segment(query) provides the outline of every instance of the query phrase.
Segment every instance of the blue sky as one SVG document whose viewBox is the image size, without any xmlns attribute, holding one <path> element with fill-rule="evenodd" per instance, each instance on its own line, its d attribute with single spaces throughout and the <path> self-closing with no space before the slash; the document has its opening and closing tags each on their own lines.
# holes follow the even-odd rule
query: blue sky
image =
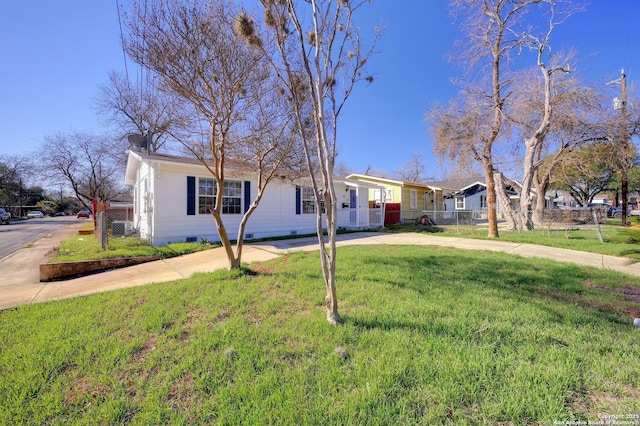
<svg viewBox="0 0 640 426">
<path fill-rule="evenodd" d="M 124 60 L 121 48 L 116 1 L 63 0 L 55 2 L 47 0 L 3 1 L 0 12 L 0 155 L 30 154 L 38 148 L 46 135 L 69 130 L 104 131 L 91 105 L 99 84 L 106 82 L 109 70 L 124 70 Z M 362 172 L 368 167 L 392 173 L 406 163 L 413 152 L 422 152 L 428 178 L 441 179 L 443 173 L 432 153 L 432 145 L 423 117 L 433 102 L 445 103 L 457 93 L 449 79 L 460 76 L 460 70 L 446 61 L 446 55 L 460 34 L 448 12 L 448 0 L 373 0 L 362 17 L 364 25 L 384 24 L 387 29 L 377 48 L 378 53 L 370 62 L 369 70 L 375 77 L 374 84 L 357 88 L 348 102 L 340 127 L 340 161 L 345 162 L 353 171 Z M 585 82 L 601 83 L 619 78 L 621 68 L 625 68 L 630 86 L 640 78 L 640 34 L 634 27 L 640 7 L 636 0 L 593 0 L 586 4 L 587 11 L 574 16 L 557 28 L 553 38 L 554 50 L 576 48 L 579 60 L 575 68 Z M 129 63 L 129 73 L 135 72 L 135 67 Z"/>
</svg>

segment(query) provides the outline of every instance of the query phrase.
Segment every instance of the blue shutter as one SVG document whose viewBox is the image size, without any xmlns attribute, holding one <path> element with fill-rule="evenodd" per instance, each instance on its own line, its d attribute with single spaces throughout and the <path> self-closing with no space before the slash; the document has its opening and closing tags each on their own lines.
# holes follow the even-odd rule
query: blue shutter
<svg viewBox="0 0 640 426">
<path fill-rule="evenodd" d="M 244 181 L 244 212 L 246 213 L 248 210 L 251 202 L 251 198 L 250 181 Z"/>
<path fill-rule="evenodd" d="M 195 215 L 196 207 L 196 185 L 194 176 L 187 176 L 187 215 Z"/>
<path fill-rule="evenodd" d="M 301 214 L 301 190 L 300 186 L 296 186 L 296 214 Z"/>
</svg>

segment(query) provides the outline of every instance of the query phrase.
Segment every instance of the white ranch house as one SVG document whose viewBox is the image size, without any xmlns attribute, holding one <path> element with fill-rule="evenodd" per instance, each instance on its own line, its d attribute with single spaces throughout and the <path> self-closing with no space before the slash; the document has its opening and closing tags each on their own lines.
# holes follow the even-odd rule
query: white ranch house
<svg viewBox="0 0 640 426">
<path fill-rule="evenodd" d="M 215 181 L 209 171 L 196 159 L 155 153 L 151 154 L 129 151 L 125 176 L 125 183 L 133 186 L 133 217 L 130 226 L 152 245 L 165 245 L 172 242 L 199 241 L 203 239 L 210 241 L 220 241 L 214 220 L 208 209 L 215 200 Z M 282 175 L 273 179 L 267 187 L 258 207 L 249 219 L 245 232 L 245 239 L 308 234 L 316 234 L 315 204 L 309 178 L 293 178 Z M 338 227 L 351 230 L 358 230 L 382 227 L 384 215 L 384 200 L 370 200 L 370 189 L 382 189 L 379 186 L 346 178 L 335 178 L 335 186 L 338 197 Z M 255 197 L 257 189 L 257 174 L 250 170 L 227 170 L 223 192 L 223 221 L 231 239 L 235 239 L 241 218 Z M 374 202 L 380 208 L 369 208 L 370 201 Z"/>
</svg>

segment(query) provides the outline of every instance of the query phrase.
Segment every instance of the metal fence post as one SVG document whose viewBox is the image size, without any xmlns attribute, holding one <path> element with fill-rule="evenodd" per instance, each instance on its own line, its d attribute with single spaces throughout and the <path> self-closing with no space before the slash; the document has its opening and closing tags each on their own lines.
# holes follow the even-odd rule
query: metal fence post
<svg viewBox="0 0 640 426">
<path fill-rule="evenodd" d="M 102 251 L 106 250 L 108 241 L 107 232 L 106 216 L 104 212 L 100 212 L 97 219 L 98 237 L 100 241 Z"/>
</svg>

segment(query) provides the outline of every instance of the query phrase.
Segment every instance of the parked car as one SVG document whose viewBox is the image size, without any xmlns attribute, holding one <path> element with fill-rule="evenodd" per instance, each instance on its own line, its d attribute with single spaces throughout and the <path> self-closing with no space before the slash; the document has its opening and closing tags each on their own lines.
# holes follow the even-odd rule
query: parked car
<svg viewBox="0 0 640 426">
<path fill-rule="evenodd" d="M 85 209 L 81 210 L 77 213 L 77 218 L 89 218 L 91 214 L 91 213 L 89 210 Z"/>
<path fill-rule="evenodd" d="M 601 203 L 588 203 L 585 207 L 589 209 L 598 208 L 604 209 L 602 210 L 606 212 L 607 217 L 614 218 L 622 218 L 622 208 L 613 206 L 607 204 Z M 628 217 L 631 213 L 631 209 L 630 207 Z"/>
<path fill-rule="evenodd" d="M 0 208 L 0 224 L 9 224 L 11 219 L 11 213 L 6 211 L 2 208 Z"/>
<path fill-rule="evenodd" d="M 35 218 L 43 218 L 44 216 L 42 212 L 40 211 L 30 211 L 27 213 L 27 217 L 28 219 Z"/>
<path fill-rule="evenodd" d="M 57 212 L 56 211 L 55 216 L 65 216 L 65 213 L 61 211 Z"/>
</svg>

